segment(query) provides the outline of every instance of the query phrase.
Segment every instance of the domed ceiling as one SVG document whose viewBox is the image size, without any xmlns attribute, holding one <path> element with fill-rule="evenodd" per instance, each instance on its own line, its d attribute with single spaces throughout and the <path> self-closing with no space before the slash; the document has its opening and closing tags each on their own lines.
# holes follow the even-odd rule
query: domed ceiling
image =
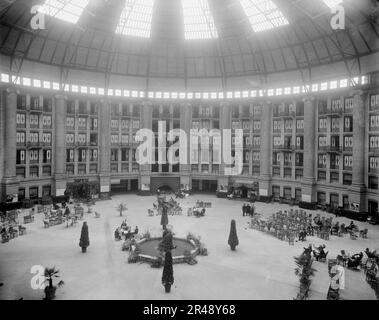
<svg viewBox="0 0 379 320">
<path fill-rule="evenodd" d="M 25 60 L 39 62 L 60 67 L 137 77 L 155 77 L 192 79 L 201 78 L 223 78 L 245 76 L 264 76 L 268 74 L 296 70 L 310 70 L 315 67 L 343 61 L 348 73 L 359 72 L 361 57 L 377 52 L 379 48 L 379 34 L 377 0 L 344 0 L 346 23 L 344 30 L 334 30 L 329 26 L 332 15 L 330 7 L 339 0 L 138 0 L 49 0 L 37 1 L 21 0 L 11 1 L 1 0 L 0 15 L 1 26 L 0 53 L 11 57 L 11 71 L 17 71 Z M 45 30 L 35 30 L 31 29 L 31 8 L 35 5 L 41 5 L 40 10 L 46 13 Z"/>
</svg>

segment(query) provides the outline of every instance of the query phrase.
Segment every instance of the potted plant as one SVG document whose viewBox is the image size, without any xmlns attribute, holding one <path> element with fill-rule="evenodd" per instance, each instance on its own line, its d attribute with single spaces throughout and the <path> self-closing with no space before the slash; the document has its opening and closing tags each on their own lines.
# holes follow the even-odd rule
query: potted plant
<svg viewBox="0 0 379 320">
<path fill-rule="evenodd" d="M 164 267 L 162 277 L 162 283 L 165 288 L 165 292 L 168 293 L 170 293 L 171 289 L 171 285 L 172 286 L 174 282 L 173 269 L 173 262 L 172 255 L 170 251 L 167 251 L 165 255 Z"/>
<path fill-rule="evenodd" d="M 123 211 L 124 211 L 128 210 L 125 204 L 124 203 L 120 203 L 117 207 L 118 208 L 116 208 L 119 213 L 120 213 L 120 217 L 124 216 L 123 215 Z"/>
<path fill-rule="evenodd" d="M 55 287 L 53 284 L 53 278 L 59 278 L 59 270 L 55 269 L 55 267 L 51 268 L 45 268 L 44 274 L 45 278 L 45 282 L 49 283 L 48 284 L 45 288 L 44 290 L 45 294 L 45 300 L 53 300 L 55 297 L 56 289 L 62 287 L 65 283 L 61 280 Z"/>
<path fill-rule="evenodd" d="M 231 222 L 231 226 L 229 236 L 228 243 L 232 251 L 235 251 L 237 245 L 238 247 L 239 243 L 239 242 L 236 230 L 236 224 L 235 220 L 232 220 Z"/>
<path fill-rule="evenodd" d="M 89 239 L 88 226 L 86 222 L 83 222 L 82 228 L 81 231 L 81 235 L 79 245 L 82 249 L 82 252 L 85 253 L 87 248 L 90 244 Z"/>
<path fill-rule="evenodd" d="M 314 274 L 314 270 L 315 271 L 312 267 L 313 260 L 311 256 L 303 253 L 299 257 L 295 257 L 295 262 L 297 266 L 295 269 L 295 275 L 299 277 L 300 283 L 300 291 L 297 296 L 296 300 L 304 300 L 307 298 L 311 282 L 311 278 Z"/>
</svg>

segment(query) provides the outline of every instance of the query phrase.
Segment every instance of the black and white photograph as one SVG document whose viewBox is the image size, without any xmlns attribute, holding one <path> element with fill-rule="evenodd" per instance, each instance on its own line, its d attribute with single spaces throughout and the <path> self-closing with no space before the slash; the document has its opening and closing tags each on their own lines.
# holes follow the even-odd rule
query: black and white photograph
<svg viewBox="0 0 379 320">
<path fill-rule="evenodd" d="M 240 301 L 349 300 L 378 301 L 379 294 L 379 0 L 0 0 L 0 300 L 122 300 L 131 320 L 146 315 L 149 319 L 210 316 L 237 319 L 242 312 Z"/>
</svg>

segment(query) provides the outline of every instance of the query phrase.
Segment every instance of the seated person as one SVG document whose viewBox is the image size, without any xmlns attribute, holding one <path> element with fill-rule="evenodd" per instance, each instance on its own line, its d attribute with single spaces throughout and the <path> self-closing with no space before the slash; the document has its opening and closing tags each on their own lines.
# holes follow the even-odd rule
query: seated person
<svg viewBox="0 0 379 320">
<path fill-rule="evenodd" d="M 377 255 L 376 254 L 376 250 L 375 250 L 371 252 L 370 252 L 369 248 L 366 248 L 365 252 L 368 258 L 373 259 L 375 259 Z"/>
<path fill-rule="evenodd" d="M 325 245 L 321 245 L 317 248 L 317 252 L 316 250 L 313 250 L 314 258 L 315 256 L 317 262 L 318 261 L 321 259 L 327 258 L 326 257 L 328 253 L 324 251 L 325 247 Z"/>
<path fill-rule="evenodd" d="M 340 226 L 339 227 L 339 223 L 338 220 L 332 228 L 332 231 L 338 233 Z"/>
<path fill-rule="evenodd" d="M 135 235 L 137 235 L 139 231 L 138 226 L 136 226 L 134 232 Z"/>
<path fill-rule="evenodd" d="M 120 240 L 121 240 L 121 234 L 119 228 L 116 228 L 115 233 L 114 231 L 114 236 L 117 241 Z"/>
<path fill-rule="evenodd" d="M 304 252 L 302 252 L 306 255 L 311 255 L 312 251 L 312 245 L 311 244 L 307 247 L 309 248 L 304 248 Z"/>
<path fill-rule="evenodd" d="M 363 253 L 362 252 L 358 254 L 354 254 L 351 258 L 350 257 L 347 263 L 347 267 L 350 268 L 356 269 L 361 263 L 363 257 Z"/>
<path fill-rule="evenodd" d="M 314 234 L 313 227 L 311 223 L 309 223 L 307 227 L 307 234 L 313 236 Z"/>
<path fill-rule="evenodd" d="M 121 228 L 125 230 L 126 229 L 128 228 L 126 221 L 127 220 L 124 220 L 121 225 Z"/>
<path fill-rule="evenodd" d="M 299 234 L 299 241 L 305 241 L 306 239 L 306 237 L 307 233 L 305 229 L 303 229 Z"/>
<path fill-rule="evenodd" d="M 357 227 L 352 220 L 349 226 L 345 228 L 346 230 L 351 231 L 355 230 Z"/>
</svg>

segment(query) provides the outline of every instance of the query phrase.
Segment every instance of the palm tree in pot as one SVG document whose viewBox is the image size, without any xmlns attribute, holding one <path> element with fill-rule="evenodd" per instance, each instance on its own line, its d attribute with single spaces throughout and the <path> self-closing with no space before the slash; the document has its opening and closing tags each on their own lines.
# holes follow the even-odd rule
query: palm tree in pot
<svg viewBox="0 0 379 320">
<path fill-rule="evenodd" d="M 90 244 L 89 239 L 88 226 L 86 222 L 83 222 L 82 228 L 81 231 L 81 235 L 79 245 L 82 249 L 82 252 L 85 253 L 87 248 Z"/>
<path fill-rule="evenodd" d="M 173 267 L 173 261 L 171 251 L 167 251 L 165 255 L 164 267 L 162 277 L 162 283 L 165 288 L 165 292 L 168 293 L 170 293 L 171 289 L 171 285 L 172 286 L 174 282 Z"/>
<path fill-rule="evenodd" d="M 228 243 L 232 251 L 235 251 L 236 247 L 237 245 L 238 247 L 239 242 L 236 230 L 236 224 L 235 220 L 232 220 L 231 223 L 230 233 L 229 236 Z"/>
<path fill-rule="evenodd" d="M 120 217 L 124 216 L 123 215 L 123 211 L 124 211 L 128 210 L 125 204 L 124 203 L 120 203 L 117 207 L 118 208 L 116 208 L 119 213 L 120 213 Z"/>
<path fill-rule="evenodd" d="M 48 284 L 45 288 L 44 290 L 45 294 L 45 300 L 53 300 L 55 297 L 56 289 L 62 287 L 65 283 L 61 280 L 55 287 L 53 284 L 53 279 L 55 278 L 59 278 L 59 270 L 55 269 L 55 267 L 51 268 L 45 268 L 44 274 L 45 278 L 45 282 L 49 283 Z"/>
</svg>

